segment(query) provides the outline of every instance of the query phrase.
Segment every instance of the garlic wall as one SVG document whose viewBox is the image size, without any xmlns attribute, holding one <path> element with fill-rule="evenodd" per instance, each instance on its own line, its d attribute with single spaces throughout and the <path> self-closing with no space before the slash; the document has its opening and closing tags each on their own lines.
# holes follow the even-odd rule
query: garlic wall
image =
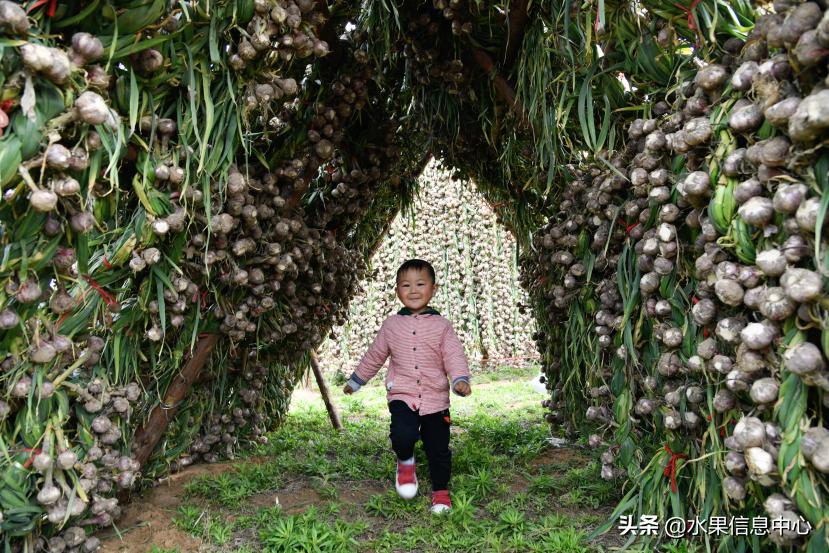
<svg viewBox="0 0 829 553">
<path fill-rule="evenodd" d="M 465 348 L 472 370 L 484 370 L 500 365 L 522 365 L 535 362 L 538 354 L 532 339 L 535 325 L 530 309 L 521 307 L 528 303 L 525 292 L 519 286 L 515 242 L 509 231 L 497 223 L 493 211 L 471 182 L 453 179 L 450 171 L 442 167 L 439 161 L 432 159 L 420 177 L 421 192 L 409 213 L 402 212 L 397 215 L 371 261 L 370 279 L 361 283 L 361 292 L 350 302 L 349 318 L 345 325 L 335 327 L 321 348 L 320 360 L 325 370 L 339 371 L 348 376 L 371 343 L 384 319 L 403 307 L 395 293 L 396 270 L 408 258 L 421 258 L 434 265 L 439 288 L 430 304 L 451 321 Z"/>
</svg>

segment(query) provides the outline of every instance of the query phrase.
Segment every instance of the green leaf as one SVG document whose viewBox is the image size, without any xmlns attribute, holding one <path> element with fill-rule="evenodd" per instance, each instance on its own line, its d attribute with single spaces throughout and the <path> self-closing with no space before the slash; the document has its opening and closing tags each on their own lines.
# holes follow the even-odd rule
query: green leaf
<svg viewBox="0 0 829 553">
<path fill-rule="evenodd" d="M 130 83 L 129 106 L 129 128 L 131 133 L 135 131 L 139 110 L 139 101 L 140 95 L 134 71 L 130 67 Z"/>
<path fill-rule="evenodd" d="M 21 140 L 13 135 L 0 140 L 0 188 L 5 187 L 18 173 L 18 168 L 22 161 L 21 150 Z"/>
</svg>

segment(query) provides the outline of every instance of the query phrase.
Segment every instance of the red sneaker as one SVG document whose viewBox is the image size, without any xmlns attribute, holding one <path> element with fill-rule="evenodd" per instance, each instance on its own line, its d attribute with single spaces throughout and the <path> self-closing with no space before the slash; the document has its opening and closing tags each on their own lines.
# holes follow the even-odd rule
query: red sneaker
<svg viewBox="0 0 829 553">
<path fill-rule="evenodd" d="M 418 483 L 415 472 L 415 463 L 404 464 L 399 461 L 398 460 L 396 474 L 396 489 L 401 498 L 406 499 L 412 499 L 417 494 Z"/>
<path fill-rule="evenodd" d="M 431 512 L 434 514 L 440 513 L 451 510 L 451 499 L 448 490 L 439 490 L 432 493 L 432 503 Z"/>
</svg>

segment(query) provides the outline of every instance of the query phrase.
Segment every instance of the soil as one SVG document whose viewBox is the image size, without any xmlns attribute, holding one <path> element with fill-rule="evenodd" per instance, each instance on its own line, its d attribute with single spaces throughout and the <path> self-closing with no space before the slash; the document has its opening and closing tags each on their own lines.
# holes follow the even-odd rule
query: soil
<svg viewBox="0 0 829 553">
<path fill-rule="evenodd" d="M 218 463 L 192 466 L 159 481 L 158 485 L 131 499 L 123 509 L 121 517 L 116 521 L 115 530 L 97 534 L 102 543 L 101 553 L 146 553 L 154 545 L 160 548 L 176 548 L 180 551 L 194 552 L 210 550 L 210 545 L 195 537 L 174 527 L 172 523 L 172 519 L 180 505 L 184 503 L 185 484 L 197 476 L 222 473 L 230 469 L 233 463 Z"/>
</svg>

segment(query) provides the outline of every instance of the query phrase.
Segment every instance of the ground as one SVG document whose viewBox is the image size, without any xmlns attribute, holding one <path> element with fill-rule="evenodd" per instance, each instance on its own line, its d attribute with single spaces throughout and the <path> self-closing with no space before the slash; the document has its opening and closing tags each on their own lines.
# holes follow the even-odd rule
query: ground
<svg viewBox="0 0 829 553">
<path fill-rule="evenodd" d="M 600 480 L 596 454 L 576 444 L 554 447 L 550 426 L 542 420 L 541 395 L 531 387 L 532 369 L 506 369 L 474 379 L 473 394 L 466 398 L 452 396 L 453 508 L 451 515 L 431 516 L 427 465 L 421 443 L 416 450 L 420 488 L 417 498 L 407 502 L 397 497 L 393 487 L 394 456 L 389 447 L 387 411 L 382 383 L 371 382 L 353 396 L 344 396 L 335 383 L 330 386 L 345 427 L 341 433 L 333 431 L 318 392 L 301 388 L 295 392 L 285 424 L 269 435 L 269 441 L 235 462 L 188 467 L 131 501 L 114 531 L 102 534 L 104 553 L 237 552 L 447 552 L 466 551 L 572 553 L 615 550 L 622 542 L 612 531 L 591 541 L 586 538 L 607 517 L 619 498 L 617 486 Z"/>
</svg>

